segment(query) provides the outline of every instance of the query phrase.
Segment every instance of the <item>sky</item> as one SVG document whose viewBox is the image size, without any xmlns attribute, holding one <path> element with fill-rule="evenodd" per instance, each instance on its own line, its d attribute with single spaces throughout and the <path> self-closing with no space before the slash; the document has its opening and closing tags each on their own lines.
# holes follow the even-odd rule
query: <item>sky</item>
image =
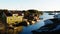
<svg viewBox="0 0 60 34">
<path fill-rule="evenodd" d="M 60 0 L 0 0 L 0 9 L 4 9 L 13 10 L 23 10 L 34 9 L 42 11 L 53 11 L 57 10 L 55 11 L 60 10 Z"/>
</svg>

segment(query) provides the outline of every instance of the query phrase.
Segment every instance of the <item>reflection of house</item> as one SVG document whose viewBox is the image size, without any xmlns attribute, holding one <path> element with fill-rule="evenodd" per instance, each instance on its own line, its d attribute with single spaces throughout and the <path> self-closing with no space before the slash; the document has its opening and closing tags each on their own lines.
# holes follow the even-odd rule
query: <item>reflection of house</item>
<svg viewBox="0 0 60 34">
<path fill-rule="evenodd" d="M 9 11 L 11 12 L 7 11 L 3 13 L 5 15 L 2 17 L 5 17 L 4 21 L 5 19 L 8 24 L 13 24 L 22 22 L 23 18 L 22 13 L 19 11 Z"/>
<path fill-rule="evenodd" d="M 5 26 L 1 20 L 0 21 L 0 34 L 5 34 Z"/>
</svg>

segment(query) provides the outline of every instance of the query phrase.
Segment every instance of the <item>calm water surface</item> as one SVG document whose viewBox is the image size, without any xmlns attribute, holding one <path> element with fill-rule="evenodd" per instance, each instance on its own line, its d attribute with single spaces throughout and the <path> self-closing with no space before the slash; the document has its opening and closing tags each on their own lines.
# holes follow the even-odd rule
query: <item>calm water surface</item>
<svg viewBox="0 0 60 34">
<path fill-rule="evenodd" d="M 38 29 L 43 26 L 44 26 L 44 20 L 48 19 L 52 19 L 54 15 L 49 15 L 48 13 L 44 13 L 41 17 L 40 15 L 40 18 L 44 18 L 43 19 L 36 23 L 36 24 L 25 27 L 24 27 L 22 32 L 20 33 L 23 34 L 32 34 L 32 32 L 30 31 Z"/>
</svg>

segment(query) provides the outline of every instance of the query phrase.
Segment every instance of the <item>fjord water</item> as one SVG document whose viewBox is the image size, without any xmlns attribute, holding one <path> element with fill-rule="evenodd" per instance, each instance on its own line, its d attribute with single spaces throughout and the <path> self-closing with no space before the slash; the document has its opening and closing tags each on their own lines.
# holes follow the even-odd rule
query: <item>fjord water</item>
<svg viewBox="0 0 60 34">
<path fill-rule="evenodd" d="M 38 29 L 43 26 L 45 25 L 44 22 L 44 20 L 55 18 L 53 16 L 55 15 L 49 15 L 49 13 L 43 13 L 42 17 L 41 15 L 40 18 L 44 18 L 43 19 L 37 22 L 35 23 L 37 24 L 30 25 L 26 27 L 24 25 L 23 31 L 19 34 L 32 34 L 32 32 L 30 31 Z"/>
</svg>

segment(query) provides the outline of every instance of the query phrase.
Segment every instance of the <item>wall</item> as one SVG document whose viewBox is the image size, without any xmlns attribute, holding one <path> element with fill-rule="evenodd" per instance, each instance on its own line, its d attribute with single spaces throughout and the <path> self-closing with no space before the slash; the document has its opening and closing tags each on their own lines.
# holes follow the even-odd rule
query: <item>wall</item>
<svg viewBox="0 0 60 34">
<path fill-rule="evenodd" d="M 10 24 L 14 23 L 15 25 L 15 22 L 19 22 L 18 23 L 22 22 L 23 18 L 23 16 L 18 16 L 16 15 L 14 16 L 15 15 L 7 17 L 7 20 L 6 20 L 8 24 Z"/>
</svg>

